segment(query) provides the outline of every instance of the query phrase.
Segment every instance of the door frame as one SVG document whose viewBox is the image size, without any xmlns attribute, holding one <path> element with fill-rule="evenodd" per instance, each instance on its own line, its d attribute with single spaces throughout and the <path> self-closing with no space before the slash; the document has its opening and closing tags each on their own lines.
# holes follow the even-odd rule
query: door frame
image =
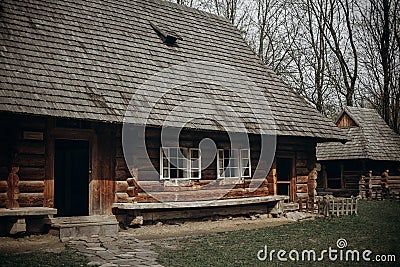
<svg viewBox="0 0 400 267">
<path fill-rule="evenodd" d="M 277 187 L 278 184 L 289 184 L 289 201 L 293 202 L 295 199 L 297 189 L 296 188 L 296 157 L 294 153 L 286 153 L 284 154 L 278 154 L 275 156 L 274 163 L 276 170 L 275 184 L 274 188 L 277 195 L 278 194 Z M 292 170 L 291 177 L 289 182 L 285 181 L 279 181 L 278 178 L 278 171 L 277 160 L 278 158 L 287 159 L 291 159 L 292 161 Z"/>
<path fill-rule="evenodd" d="M 89 199 L 88 208 L 89 206 L 88 215 L 94 215 L 92 204 L 94 198 L 96 198 L 94 189 L 92 190 L 93 184 L 92 186 L 93 177 L 97 177 L 97 138 L 95 131 L 91 129 L 57 128 L 55 128 L 55 121 L 51 120 L 48 124 L 46 135 L 47 139 L 46 152 L 46 174 L 44 196 L 44 202 L 45 206 L 54 208 L 54 191 L 55 193 L 54 181 L 55 140 L 59 139 L 70 140 L 77 140 L 88 141 L 89 145 L 89 171 L 88 176 L 89 190 L 88 195 Z"/>
</svg>

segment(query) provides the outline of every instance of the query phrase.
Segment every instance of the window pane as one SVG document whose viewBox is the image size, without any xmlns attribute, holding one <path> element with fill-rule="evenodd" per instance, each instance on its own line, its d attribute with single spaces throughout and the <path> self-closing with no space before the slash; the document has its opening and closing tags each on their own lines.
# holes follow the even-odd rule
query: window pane
<svg viewBox="0 0 400 267">
<path fill-rule="evenodd" d="M 184 168 L 184 160 L 183 159 L 179 159 L 178 162 L 178 166 L 177 167 L 181 169 Z"/>
<path fill-rule="evenodd" d="M 164 157 L 167 157 L 168 159 L 169 155 L 169 148 L 164 148 L 163 151 Z"/>
<path fill-rule="evenodd" d="M 233 159 L 233 157 L 230 161 L 230 167 L 239 167 L 238 160 L 237 159 Z"/>
<path fill-rule="evenodd" d="M 170 172 L 170 178 L 178 178 L 178 174 L 177 169 L 171 169 Z"/>
<path fill-rule="evenodd" d="M 199 150 L 193 149 L 195 150 L 191 150 L 191 158 L 194 159 L 198 159 L 200 155 L 199 154 Z"/>
<path fill-rule="evenodd" d="M 225 158 L 227 159 L 224 159 L 223 164 L 224 167 L 229 166 L 229 158 Z"/>
<path fill-rule="evenodd" d="M 176 158 L 171 158 L 170 161 L 170 165 L 171 163 L 170 167 L 173 168 L 177 168 L 178 166 L 178 159 Z"/>
<path fill-rule="evenodd" d="M 233 158 L 238 159 L 239 157 L 239 150 L 235 149 L 233 151 L 232 149 L 231 158 Z"/>
<path fill-rule="evenodd" d="M 178 156 L 177 149 L 178 148 L 170 148 L 170 156 L 173 157 L 177 157 Z"/>
<path fill-rule="evenodd" d="M 164 158 L 163 160 L 163 164 L 164 168 L 169 166 L 169 162 L 167 158 Z"/>
<path fill-rule="evenodd" d="M 165 178 L 169 178 L 168 169 L 163 169 L 163 177 Z"/>
<path fill-rule="evenodd" d="M 244 168 L 243 173 L 243 177 L 250 177 L 249 170 L 249 168 Z"/>
<path fill-rule="evenodd" d="M 191 178 L 199 178 L 199 171 L 192 171 L 191 176 Z"/>
<path fill-rule="evenodd" d="M 242 168 L 247 167 L 248 167 L 249 160 L 247 159 L 242 159 L 242 165 L 241 163 Z"/>
<path fill-rule="evenodd" d="M 223 154 L 224 158 L 229 158 L 230 156 L 230 150 L 225 150 L 227 149 L 223 150 Z"/>
<path fill-rule="evenodd" d="M 192 169 L 197 168 L 195 169 L 199 168 L 199 160 L 194 160 L 196 161 L 192 161 L 192 168 L 191 166 Z"/>
</svg>

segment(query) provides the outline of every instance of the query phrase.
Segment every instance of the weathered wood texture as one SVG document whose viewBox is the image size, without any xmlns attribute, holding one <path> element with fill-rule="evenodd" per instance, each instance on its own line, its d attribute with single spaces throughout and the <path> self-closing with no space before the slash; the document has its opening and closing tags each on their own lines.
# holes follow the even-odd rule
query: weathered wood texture
<svg viewBox="0 0 400 267">
<path fill-rule="evenodd" d="M 2 127 L 6 128 L 1 134 L 0 147 L 1 151 L 0 156 L 0 194 L 7 192 L 6 196 L 0 196 L 0 207 L 5 207 L 7 202 L 7 207 L 30 206 L 39 206 L 43 205 L 43 197 L 28 194 L 39 194 L 43 195 L 44 188 L 45 166 L 45 140 L 44 135 L 46 126 L 45 119 L 40 117 L 3 114 L 1 121 Z M 12 165 L 19 170 L 16 172 L 12 173 Z"/>
<path fill-rule="evenodd" d="M 385 170 L 389 170 L 390 176 L 398 176 L 400 175 L 398 162 L 383 161 L 361 160 L 345 160 L 343 161 L 327 161 L 323 163 L 325 167 L 332 170 L 336 168 L 337 171 L 334 177 L 327 174 L 326 180 L 326 185 L 332 184 L 336 182 L 339 186 L 341 182 L 342 184 L 341 186 L 334 190 L 323 188 L 319 190 L 332 193 L 336 196 L 348 196 L 352 195 L 354 196 L 358 195 L 359 191 L 359 183 L 360 177 L 368 175 L 369 171 L 372 170 L 372 176 L 380 176 Z M 343 170 L 341 174 L 344 177 L 339 177 L 341 167 Z"/>
<path fill-rule="evenodd" d="M 135 159 L 132 171 L 137 172 L 133 176 L 126 164 L 122 149 L 120 131 L 117 135 L 116 154 L 115 165 L 116 189 L 115 202 L 153 202 L 160 198 L 165 201 L 201 200 L 219 198 L 234 198 L 271 195 L 276 194 L 276 169 L 275 164 L 268 172 L 266 169 L 264 178 L 260 183 L 260 188 L 253 190 L 249 190 L 250 181 L 247 180 L 235 185 L 222 185 L 213 183 L 217 178 L 217 168 L 216 157 L 212 162 L 202 173 L 202 179 L 189 182 L 184 186 L 168 186 L 161 181 L 159 175 L 161 135 L 159 128 L 148 128 L 145 135 L 147 151 L 150 158 L 150 164 L 144 159 L 139 158 L 135 155 L 124 155 Z M 281 155 L 294 155 L 295 167 L 295 173 L 298 181 L 294 180 L 292 185 L 293 195 L 302 194 L 307 195 L 307 183 L 308 179 L 304 179 L 315 166 L 315 143 L 307 139 L 295 138 L 286 138 L 280 137 L 278 140 L 277 152 Z M 229 148 L 229 136 L 223 133 L 192 131 L 184 131 L 181 132 L 179 142 L 182 147 L 198 147 L 201 140 L 205 138 L 209 138 L 213 140 L 218 148 Z M 259 164 L 261 165 L 266 163 L 259 161 L 260 151 L 260 136 L 250 135 L 252 175 Z M 204 185 L 214 184 L 204 190 Z M 139 134 L 138 138 L 144 138 Z M 295 183 L 299 184 L 298 188 Z"/>
<path fill-rule="evenodd" d="M 340 128 L 352 127 L 357 126 L 356 122 L 347 114 L 345 113 L 344 112 L 337 122 L 337 126 Z"/>
<path fill-rule="evenodd" d="M 382 175 L 376 176 L 372 175 L 372 171 L 369 171 L 367 175 L 361 177 L 359 184 L 359 194 L 362 198 L 375 199 L 381 200 L 385 198 L 391 198 L 400 199 L 400 176 L 395 176 L 391 175 L 387 172 L 383 172 Z"/>
<path fill-rule="evenodd" d="M 7 193 L 6 208 L 18 208 L 19 206 L 19 201 L 18 203 L 20 191 L 19 188 L 19 179 L 18 175 L 19 167 L 13 166 L 10 173 L 8 177 L 7 184 L 8 185 L 7 189 Z"/>
<path fill-rule="evenodd" d="M 112 203 L 114 202 L 115 186 L 115 182 L 114 178 L 115 174 L 115 157 L 116 153 L 115 146 L 116 138 L 115 140 L 117 125 L 112 125 L 98 124 L 95 125 L 96 135 L 93 141 L 94 148 L 92 151 L 92 172 L 90 184 L 90 199 L 91 203 L 90 208 L 90 215 L 103 214 L 112 214 Z"/>
<path fill-rule="evenodd" d="M 295 168 L 296 180 L 294 184 L 291 185 L 294 187 L 294 191 L 295 196 L 293 200 L 300 198 L 308 198 L 308 188 L 307 186 L 309 173 L 314 169 L 316 163 L 315 150 L 316 145 L 315 140 L 305 138 L 287 137 L 278 137 L 277 152 L 277 156 L 293 155 L 295 162 Z"/>
</svg>

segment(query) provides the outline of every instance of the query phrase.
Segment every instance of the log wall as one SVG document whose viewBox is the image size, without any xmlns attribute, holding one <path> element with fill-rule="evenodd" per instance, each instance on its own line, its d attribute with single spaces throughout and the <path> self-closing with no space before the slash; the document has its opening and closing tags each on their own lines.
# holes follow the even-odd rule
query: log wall
<svg viewBox="0 0 400 267">
<path fill-rule="evenodd" d="M 46 118 L 31 117 L 28 119 L 22 119 L 13 121 L 18 124 L 17 143 L 14 149 L 15 155 L 14 164 L 19 167 L 18 178 L 19 176 L 19 184 L 18 182 L 19 193 L 18 202 L 20 207 L 39 207 L 44 205 L 44 191 L 45 169 L 45 153 L 46 141 L 45 137 L 46 127 Z M 36 133 L 36 137 L 29 136 L 29 133 Z"/>
<path fill-rule="evenodd" d="M 90 166 L 91 171 L 89 185 L 90 189 L 89 196 L 89 214 L 112 214 L 112 205 L 114 201 L 115 185 L 114 175 L 116 130 L 120 126 L 113 124 L 93 123 L 85 123 L 91 127 L 81 128 L 62 128 L 56 123 L 56 119 L 43 117 L 2 114 L 0 123 L 7 130 L 1 131 L 0 148 L 0 208 L 6 207 L 7 194 L 10 190 L 7 180 L 12 166 L 19 166 L 18 178 L 17 191 L 18 193 L 17 200 L 19 207 L 54 207 L 54 143 L 56 139 L 81 140 L 87 140 L 90 144 L 90 153 L 91 157 Z M 64 120 L 67 124 L 62 127 L 74 127 L 76 121 Z"/>
<path fill-rule="evenodd" d="M 372 175 L 376 176 L 380 176 L 385 170 L 389 170 L 389 173 L 395 175 L 400 175 L 400 162 L 383 161 L 361 160 L 343 160 L 341 161 L 327 161 L 322 163 L 325 167 L 331 169 L 335 168 L 338 170 L 343 169 L 342 173 L 343 177 L 338 177 L 338 175 L 332 177 L 327 173 L 325 179 L 327 179 L 325 187 L 321 186 L 321 191 L 325 191 L 330 192 L 329 188 L 326 186 L 329 185 L 329 180 L 334 179 L 334 180 L 339 178 L 343 180 L 342 188 L 338 188 L 337 190 L 332 190 L 334 195 L 340 196 L 343 195 L 357 195 L 359 190 L 359 183 L 360 177 L 367 174 L 372 169 Z"/>
<path fill-rule="evenodd" d="M 273 195 L 276 194 L 276 165 L 266 172 L 264 177 L 260 183 L 260 188 L 253 190 L 248 189 L 250 180 L 234 185 L 217 185 L 207 188 L 207 190 L 198 190 L 203 186 L 217 180 L 217 164 L 215 159 L 207 169 L 202 171 L 202 178 L 199 180 L 193 180 L 188 184 L 181 186 L 169 186 L 160 179 L 159 175 L 161 136 L 160 129 L 154 128 L 148 128 L 145 135 L 148 154 L 151 160 L 150 164 L 143 159 L 138 158 L 133 155 L 126 155 L 129 157 L 135 158 L 131 172 L 125 163 L 121 141 L 121 132 L 117 133 L 115 166 L 116 188 L 115 202 L 156 202 L 158 197 L 165 201 L 183 201 L 188 199 L 197 200 L 203 200 L 208 199 L 221 193 L 226 192 L 226 187 L 231 188 L 231 190 L 221 198 L 232 198 Z M 277 155 L 283 156 L 292 155 L 295 162 L 295 175 L 292 186 L 292 194 L 294 198 L 301 196 L 308 195 L 307 190 L 308 173 L 315 167 L 315 142 L 308 139 L 296 138 L 288 138 L 278 137 Z M 229 148 L 230 144 L 228 135 L 222 133 L 193 131 L 182 131 L 180 137 L 180 145 L 183 147 L 198 147 L 201 140 L 205 138 L 210 138 L 215 142 L 218 148 Z M 250 135 L 252 175 L 259 164 L 260 149 L 259 145 L 260 141 L 260 137 L 255 135 Z M 139 139 L 144 137 L 138 134 Z"/>
<path fill-rule="evenodd" d="M 295 182 L 292 184 L 294 197 L 293 200 L 299 198 L 308 197 L 308 189 L 307 184 L 308 180 L 308 176 L 311 170 L 315 167 L 316 161 L 316 154 L 315 149 L 316 145 L 316 141 L 312 139 L 295 137 L 278 137 L 278 141 L 276 153 L 277 157 L 282 156 L 291 156 L 295 161 Z"/>
</svg>

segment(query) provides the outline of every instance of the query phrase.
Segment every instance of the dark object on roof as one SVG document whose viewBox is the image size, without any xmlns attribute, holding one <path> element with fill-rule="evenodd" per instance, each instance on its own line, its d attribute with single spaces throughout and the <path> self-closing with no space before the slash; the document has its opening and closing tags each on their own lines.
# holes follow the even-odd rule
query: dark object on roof
<svg viewBox="0 0 400 267">
<path fill-rule="evenodd" d="M 318 144 L 317 149 L 317 157 L 318 161 L 357 159 L 364 159 L 388 161 L 400 161 L 400 136 L 391 129 L 388 126 L 375 110 L 366 108 L 346 107 L 339 116 L 337 124 L 346 134 L 349 141 L 345 145 L 337 142 L 333 142 Z"/>
<path fill-rule="evenodd" d="M 181 37 L 175 32 L 171 30 L 167 29 L 165 29 L 161 26 L 159 26 L 154 23 L 150 22 L 150 24 L 153 28 L 167 45 L 175 45 L 177 40 L 183 40 L 183 38 Z"/>
<path fill-rule="evenodd" d="M 183 107 L 170 122 L 169 126 L 180 126 L 182 122 L 193 122 L 185 126 L 194 129 L 221 131 L 221 126 L 216 121 L 223 121 L 239 131 L 244 130 L 235 126 L 242 123 L 249 133 L 267 133 L 261 129 L 267 126 L 275 129 L 278 135 L 310 137 L 326 140 L 337 140 L 342 138 L 333 123 L 319 113 L 294 91 L 288 88 L 276 74 L 265 66 L 243 40 L 237 29 L 223 18 L 183 6 L 159 0 L 123 0 L 115 2 L 105 1 L 54 1 L 2 0 L 0 4 L 3 10 L 0 19 L 0 76 L 0 110 L 10 112 L 122 123 L 126 109 L 131 100 L 138 114 L 130 119 L 132 123 L 162 126 L 170 113 L 177 107 Z M 177 47 L 161 45 L 149 21 L 157 25 L 172 25 L 184 37 Z M 141 110 L 147 108 L 156 103 L 149 119 L 143 118 Z M 178 36 L 159 32 L 174 39 Z M 271 123 L 269 109 L 276 124 Z M 188 75 L 193 79 L 188 82 Z M 175 70 L 173 77 L 169 76 Z"/>
</svg>

